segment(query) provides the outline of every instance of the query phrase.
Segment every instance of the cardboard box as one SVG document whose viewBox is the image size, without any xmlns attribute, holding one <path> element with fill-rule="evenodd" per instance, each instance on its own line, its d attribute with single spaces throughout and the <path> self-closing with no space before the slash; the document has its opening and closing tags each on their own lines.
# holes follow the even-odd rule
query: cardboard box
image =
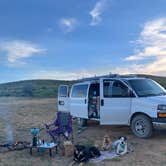
<svg viewBox="0 0 166 166">
<path fill-rule="evenodd" d="M 65 141 L 64 144 L 64 149 L 66 158 L 67 157 L 73 156 L 74 152 L 74 146 L 71 141 Z"/>
</svg>

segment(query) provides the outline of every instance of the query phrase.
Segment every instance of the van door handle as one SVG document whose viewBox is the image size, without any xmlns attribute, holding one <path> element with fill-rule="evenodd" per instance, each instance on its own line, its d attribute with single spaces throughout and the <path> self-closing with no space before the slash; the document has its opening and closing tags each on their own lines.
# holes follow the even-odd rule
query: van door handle
<svg viewBox="0 0 166 166">
<path fill-rule="evenodd" d="M 64 101 L 59 101 L 59 105 L 65 105 Z"/>
<path fill-rule="evenodd" d="M 104 99 L 101 99 L 101 106 L 104 106 Z"/>
<path fill-rule="evenodd" d="M 87 101 L 87 100 L 85 99 L 84 101 L 86 105 Z"/>
</svg>

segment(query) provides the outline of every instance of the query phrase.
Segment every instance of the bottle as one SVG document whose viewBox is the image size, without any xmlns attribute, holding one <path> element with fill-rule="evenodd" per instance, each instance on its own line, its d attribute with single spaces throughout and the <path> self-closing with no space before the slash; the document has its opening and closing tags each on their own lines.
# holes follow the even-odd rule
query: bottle
<svg viewBox="0 0 166 166">
<path fill-rule="evenodd" d="M 33 142 L 33 146 L 37 146 L 37 136 L 35 134 L 32 141 Z"/>
</svg>

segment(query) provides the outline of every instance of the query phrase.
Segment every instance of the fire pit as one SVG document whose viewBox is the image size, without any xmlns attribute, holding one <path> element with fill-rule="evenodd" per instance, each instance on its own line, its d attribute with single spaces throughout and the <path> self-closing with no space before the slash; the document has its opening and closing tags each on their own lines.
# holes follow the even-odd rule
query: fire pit
<svg viewBox="0 0 166 166">
<path fill-rule="evenodd" d="M 0 144 L 0 153 L 7 152 L 7 151 L 22 150 L 28 148 L 30 145 L 30 143 L 25 141 L 15 141 L 17 142 L 13 143 Z"/>
</svg>

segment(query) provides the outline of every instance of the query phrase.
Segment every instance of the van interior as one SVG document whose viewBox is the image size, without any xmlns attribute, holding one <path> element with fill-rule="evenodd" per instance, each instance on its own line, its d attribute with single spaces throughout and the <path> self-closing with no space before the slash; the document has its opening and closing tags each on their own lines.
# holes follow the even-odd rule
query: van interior
<svg viewBox="0 0 166 166">
<path fill-rule="evenodd" d="M 88 117 L 91 118 L 99 119 L 100 117 L 100 84 L 98 83 L 92 83 L 90 86 L 89 90 L 88 99 Z"/>
</svg>

